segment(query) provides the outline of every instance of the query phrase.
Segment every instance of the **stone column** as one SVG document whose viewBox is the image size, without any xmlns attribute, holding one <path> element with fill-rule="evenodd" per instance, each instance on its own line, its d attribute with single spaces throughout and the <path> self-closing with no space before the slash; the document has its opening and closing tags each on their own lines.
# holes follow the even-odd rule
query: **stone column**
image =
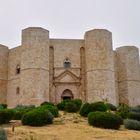
<svg viewBox="0 0 140 140">
<path fill-rule="evenodd" d="M 115 80 L 114 61 L 114 53 L 112 49 L 112 36 L 111 32 L 108 31 L 103 29 L 94 29 L 96 30 L 92 30 L 85 33 L 85 48 L 86 68 L 86 85 L 87 101 L 90 102 L 104 100 L 106 100 L 111 103 L 116 105 L 118 102 L 117 103 L 117 98 L 115 86 Z"/>
</svg>

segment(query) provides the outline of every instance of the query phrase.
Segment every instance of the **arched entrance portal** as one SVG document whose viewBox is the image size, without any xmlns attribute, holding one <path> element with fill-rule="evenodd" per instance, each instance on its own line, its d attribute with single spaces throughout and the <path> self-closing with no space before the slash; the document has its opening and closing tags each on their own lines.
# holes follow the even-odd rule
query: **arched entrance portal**
<svg viewBox="0 0 140 140">
<path fill-rule="evenodd" d="M 67 89 L 65 90 L 64 90 L 61 96 L 61 98 L 62 100 L 73 99 L 73 95 L 71 90 Z"/>
</svg>

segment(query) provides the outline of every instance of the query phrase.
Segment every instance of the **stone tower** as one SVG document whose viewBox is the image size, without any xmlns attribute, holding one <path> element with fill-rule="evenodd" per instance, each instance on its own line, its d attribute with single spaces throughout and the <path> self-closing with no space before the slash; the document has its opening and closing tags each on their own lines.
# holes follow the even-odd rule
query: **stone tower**
<svg viewBox="0 0 140 140">
<path fill-rule="evenodd" d="M 8 47 L 1 45 L 0 46 L 0 103 L 5 103 L 6 102 L 7 92 L 7 85 L 8 71 L 8 50 L 9 52 Z"/>
<path fill-rule="evenodd" d="M 50 101 L 49 100 L 49 31 L 46 30 L 42 28 L 34 27 L 29 27 L 31 28 L 24 29 L 22 32 L 22 43 L 21 48 L 22 46 L 21 63 L 21 77 L 20 81 L 21 93 L 21 103 L 26 104 L 35 104 L 37 105 L 41 103 L 46 100 Z"/>
<path fill-rule="evenodd" d="M 115 88 L 115 79 L 114 60 L 114 53 L 112 49 L 112 36 L 111 32 L 108 31 L 103 29 L 97 29 L 93 30 L 86 32 L 85 37 L 85 47 L 86 67 L 86 87 L 87 101 L 90 102 L 102 100 L 106 100 L 111 103 L 116 104 L 118 103 L 117 94 Z"/>
<path fill-rule="evenodd" d="M 125 103 L 131 105 L 129 106 L 134 106 L 139 104 L 140 103 L 139 99 L 140 95 L 140 74 L 139 57 L 139 52 L 138 48 L 137 48 L 133 46 L 125 46 L 116 49 L 117 55 L 117 60 L 118 78 L 118 86 L 119 102 L 121 103 Z"/>
</svg>

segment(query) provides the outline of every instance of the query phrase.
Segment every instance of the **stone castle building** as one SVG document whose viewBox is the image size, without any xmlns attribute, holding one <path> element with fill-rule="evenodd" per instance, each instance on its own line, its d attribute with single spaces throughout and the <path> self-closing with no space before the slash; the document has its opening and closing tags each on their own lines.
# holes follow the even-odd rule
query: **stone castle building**
<svg viewBox="0 0 140 140">
<path fill-rule="evenodd" d="M 96 29 L 88 31 L 85 34 L 84 39 L 49 39 L 49 31 L 45 29 L 37 27 L 30 27 L 22 31 L 22 41 L 21 45 L 17 47 L 9 50 L 7 46 L 0 45 L 0 103 L 7 103 L 11 107 L 15 106 L 18 104 L 34 104 L 38 105 L 44 101 L 48 101 L 52 102 L 57 103 L 64 99 L 71 98 L 79 98 L 85 101 L 90 102 L 102 100 L 106 100 L 111 103 L 116 105 L 119 103 L 125 103 L 134 106 L 140 104 L 140 75 L 139 52 L 138 48 L 131 46 L 126 46 L 118 48 L 115 50 L 112 49 L 112 34 L 108 30 L 100 29 Z"/>
</svg>

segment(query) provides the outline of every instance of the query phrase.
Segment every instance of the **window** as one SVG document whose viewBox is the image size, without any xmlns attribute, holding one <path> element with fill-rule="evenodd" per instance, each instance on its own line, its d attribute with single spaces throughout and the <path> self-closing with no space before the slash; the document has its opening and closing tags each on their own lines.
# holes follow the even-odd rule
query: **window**
<svg viewBox="0 0 140 140">
<path fill-rule="evenodd" d="M 16 89 L 16 94 L 20 94 L 20 88 L 18 86 Z"/>
<path fill-rule="evenodd" d="M 69 58 L 66 58 L 64 61 L 64 68 L 70 68 L 71 66 L 71 64 Z"/>
<path fill-rule="evenodd" d="M 19 63 L 16 67 L 16 74 L 20 74 L 20 66 Z"/>
</svg>

